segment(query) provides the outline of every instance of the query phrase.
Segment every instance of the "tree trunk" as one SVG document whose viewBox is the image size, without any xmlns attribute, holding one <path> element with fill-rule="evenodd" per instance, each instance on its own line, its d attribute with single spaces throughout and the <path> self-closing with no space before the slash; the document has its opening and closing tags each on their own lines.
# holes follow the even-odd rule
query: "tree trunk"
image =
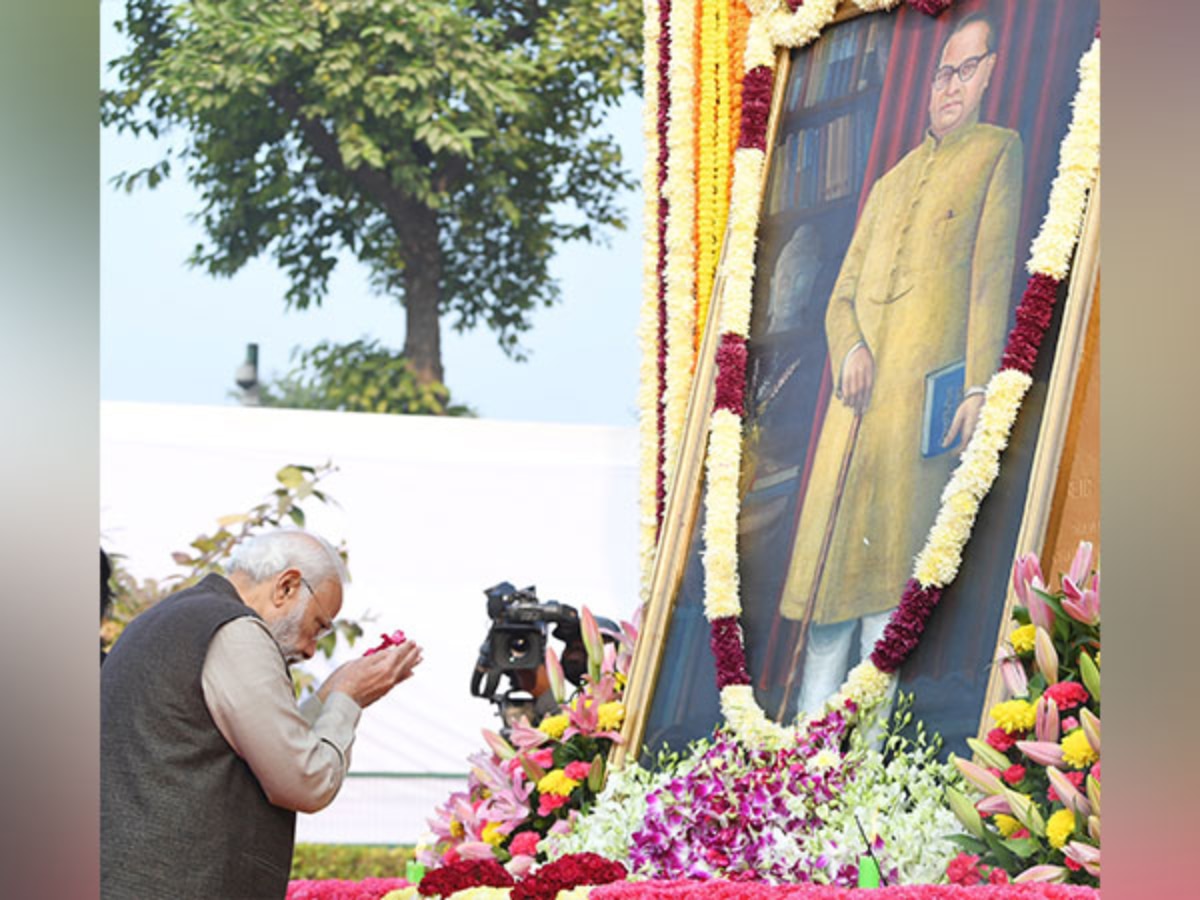
<svg viewBox="0 0 1200 900">
<path fill-rule="evenodd" d="M 409 221 L 411 240 L 404 275 L 405 287 L 406 331 L 404 353 L 420 383 L 427 384 L 433 381 L 445 383 L 441 358 L 439 306 L 442 265 L 437 216 L 435 212 L 424 207 L 418 207 L 417 222 Z"/>
</svg>

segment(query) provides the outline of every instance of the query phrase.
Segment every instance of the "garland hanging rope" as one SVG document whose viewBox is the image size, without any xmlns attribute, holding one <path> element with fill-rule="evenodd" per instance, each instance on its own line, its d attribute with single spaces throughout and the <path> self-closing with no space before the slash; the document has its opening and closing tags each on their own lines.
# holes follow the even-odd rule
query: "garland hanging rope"
<svg viewBox="0 0 1200 900">
<path fill-rule="evenodd" d="M 705 585 L 704 609 L 711 631 L 723 717 L 744 743 L 779 747 L 796 739 L 797 729 L 768 720 L 752 693 L 740 621 L 737 522 L 740 508 L 737 484 L 741 460 L 744 390 L 761 184 L 766 164 L 766 134 L 777 47 L 805 47 L 833 20 L 839 0 L 746 0 L 750 15 L 742 60 L 743 75 L 739 97 L 730 106 L 739 113 L 728 214 L 725 288 L 718 322 L 717 386 L 707 443 L 703 566 Z M 1099 170 L 1099 33 L 1079 64 L 1080 82 L 1074 99 L 1072 121 L 1060 146 L 1058 171 L 1051 188 L 1048 210 L 1030 250 L 1027 268 L 1031 276 L 1017 309 L 1016 322 L 1008 337 L 1000 368 L 987 385 L 979 423 L 940 498 L 941 505 L 900 600 L 870 658 L 854 668 L 828 704 L 853 711 L 872 707 L 888 695 L 897 671 L 915 648 L 943 589 L 954 580 L 982 500 L 999 474 L 999 459 L 1031 382 L 1031 372 L 1048 326 L 1059 286 L 1069 270 L 1090 193 Z M 664 202 L 690 204 L 692 182 L 681 188 L 669 165 Z M 952 5 L 951 0 L 907 0 L 917 10 L 935 16 Z M 891 10 L 900 0 L 854 0 L 863 12 Z M 668 243 L 668 260 L 694 259 L 692 250 Z M 691 359 L 686 370 L 675 368 L 673 384 L 678 391 L 690 375 Z M 667 293 L 682 292 L 684 283 L 667 278 Z M 668 353 L 667 381 L 672 382 L 672 367 L 683 365 Z M 661 294 L 661 282 L 645 296 Z M 672 80 L 686 68 L 671 68 Z"/>
</svg>

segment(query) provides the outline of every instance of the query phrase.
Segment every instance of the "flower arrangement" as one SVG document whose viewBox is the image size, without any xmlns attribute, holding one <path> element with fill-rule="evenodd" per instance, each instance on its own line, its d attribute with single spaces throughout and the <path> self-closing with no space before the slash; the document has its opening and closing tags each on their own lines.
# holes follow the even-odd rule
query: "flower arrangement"
<svg viewBox="0 0 1200 900">
<path fill-rule="evenodd" d="M 847 714 L 836 710 L 811 723 L 799 740 L 777 750 L 746 747 L 729 728 L 717 728 L 710 744 L 691 767 L 648 796 L 644 826 L 634 834 L 629 862 L 636 872 L 656 878 L 727 879 L 738 881 L 811 882 L 829 865 L 815 837 L 826 821 L 817 810 L 834 804 L 850 778 L 840 747 L 848 729 Z M 854 883 L 849 872 L 832 872 L 829 880 L 846 886 Z"/>
<path fill-rule="evenodd" d="M 1093 546 L 1082 541 L 1057 593 L 1048 593 L 1037 558 L 1029 553 L 1014 564 L 1013 581 L 1019 603 L 1014 612 L 1011 631 L 997 660 L 1008 697 L 989 711 L 995 726 L 984 741 L 969 740 L 979 762 L 952 760 L 982 798 L 973 804 L 962 794 L 950 793 L 952 807 L 970 834 L 956 839 L 965 851 L 947 874 L 959 883 L 975 883 L 986 865 L 1014 876 L 1015 881 L 1047 881 L 1099 885 L 1100 867 L 1101 728 L 1100 721 L 1100 574 L 1092 571 Z"/>
<path fill-rule="evenodd" d="M 432 870 L 464 860 L 482 860 L 505 864 L 512 875 L 528 874 L 538 858 L 538 844 L 548 834 L 567 834 L 580 814 L 590 809 L 605 781 L 607 752 L 617 740 L 624 717 L 622 697 L 637 630 L 635 623 L 622 623 L 620 631 L 609 635 L 616 643 L 606 643 L 592 613 L 585 606 L 580 615 L 583 640 L 588 656 L 588 670 L 576 695 L 567 699 L 564 671 L 553 649 L 547 649 L 546 666 L 551 689 L 560 708 L 540 721 L 536 729 L 523 720 L 511 728 L 507 738 L 485 729 L 483 734 L 489 748 L 471 756 L 467 790 L 453 793 L 429 821 L 433 840 L 418 849 L 418 861 Z"/>
</svg>

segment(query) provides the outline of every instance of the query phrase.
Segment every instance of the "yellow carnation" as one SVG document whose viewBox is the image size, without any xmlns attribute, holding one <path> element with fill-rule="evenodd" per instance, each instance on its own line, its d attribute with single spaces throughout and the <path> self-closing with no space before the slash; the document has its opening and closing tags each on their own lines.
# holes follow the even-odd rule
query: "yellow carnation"
<svg viewBox="0 0 1200 900">
<path fill-rule="evenodd" d="M 611 731 L 620 728 L 624 719 L 625 711 L 623 704 L 617 700 L 601 704 L 598 710 L 598 724 L 601 731 Z"/>
<path fill-rule="evenodd" d="M 1022 826 L 1018 820 L 1010 815 L 1000 813 L 995 815 L 994 821 L 1002 836 L 1006 838 L 1018 831 Z"/>
<path fill-rule="evenodd" d="M 500 831 L 501 823 L 497 822 L 488 822 L 481 831 L 481 837 L 482 841 L 493 846 L 499 846 L 503 841 L 505 836 Z"/>
<path fill-rule="evenodd" d="M 999 727 L 1009 734 L 1026 731 L 1033 727 L 1036 721 L 1036 710 L 1034 706 L 1025 700 L 1015 699 L 996 704 L 989 713 Z"/>
<path fill-rule="evenodd" d="M 1075 815 L 1070 809 L 1060 809 L 1050 816 L 1046 824 L 1046 835 L 1052 847 L 1060 849 L 1065 845 L 1075 831 L 1076 822 Z"/>
<path fill-rule="evenodd" d="M 556 740 L 560 738 L 569 724 L 569 718 L 565 713 L 546 717 L 538 724 L 538 729 L 551 738 Z"/>
<path fill-rule="evenodd" d="M 554 769 L 538 781 L 537 786 L 539 793 L 546 794 L 555 794 L 567 797 L 580 782 L 567 776 L 562 769 Z"/>
<path fill-rule="evenodd" d="M 1061 744 L 1064 760 L 1073 767 L 1081 769 L 1088 766 L 1099 758 L 1088 740 L 1081 727 L 1071 732 L 1062 739 Z"/>
<path fill-rule="evenodd" d="M 1035 625 L 1031 624 L 1027 624 L 1015 629 L 1010 636 L 1010 642 L 1017 653 L 1028 653 L 1033 651 L 1035 646 L 1034 641 L 1036 629 Z"/>
</svg>

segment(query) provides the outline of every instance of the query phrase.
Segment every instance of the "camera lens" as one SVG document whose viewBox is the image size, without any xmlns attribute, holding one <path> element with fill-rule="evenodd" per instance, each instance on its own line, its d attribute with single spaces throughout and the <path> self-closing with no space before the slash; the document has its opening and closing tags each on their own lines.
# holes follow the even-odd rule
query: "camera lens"
<svg viewBox="0 0 1200 900">
<path fill-rule="evenodd" d="M 531 648 L 529 638 L 525 635 L 515 635 L 511 640 L 509 646 L 509 655 L 510 661 L 515 662 L 522 660 L 529 652 Z"/>
</svg>

